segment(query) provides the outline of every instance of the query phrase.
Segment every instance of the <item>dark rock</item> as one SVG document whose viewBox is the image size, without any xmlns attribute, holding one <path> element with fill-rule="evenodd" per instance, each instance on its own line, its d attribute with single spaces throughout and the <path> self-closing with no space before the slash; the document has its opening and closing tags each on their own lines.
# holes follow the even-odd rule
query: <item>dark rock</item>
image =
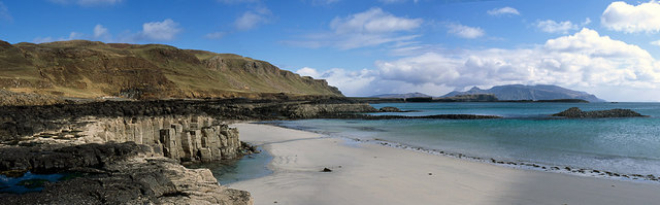
<svg viewBox="0 0 660 205">
<path fill-rule="evenodd" d="M 403 111 L 398 108 L 394 107 L 383 107 L 379 109 L 379 112 L 401 112 Z"/>
<path fill-rule="evenodd" d="M 49 167 L 65 168 L 71 166 L 95 166 L 99 168 L 90 168 L 80 167 L 68 170 L 75 170 L 80 176 L 54 183 L 46 183 L 42 180 L 27 180 L 20 182 L 27 187 L 43 187 L 43 192 L 33 192 L 19 195 L 13 194 L 3 194 L 1 204 L 201 204 L 252 204 L 250 193 L 221 187 L 208 169 L 190 170 L 178 164 L 178 161 L 164 158 L 126 159 L 128 153 L 132 153 L 137 150 L 135 143 L 110 144 L 104 145 L 94 144 L 90 146 L 85 145 L 60 148 L 50 152 L 43 152 L 41 156 L 47 156 L 42 160 L 54 160 Z M 67 155 L 80 156 L 81 152 L 89 152 L 88 156 L 95 156 L 99 158 L 93 162 L 80 163 L 90 158 L 83 156 L 84 160 L 68 163 L 61 161 L 68 159 Z M 46 164 L 39 158 L 32 158 L 38 162 L 30 162 L 30 164 Z M 64 158 L 49 157 L 49 155 L 58 156 Z M 125 149 L 125 147 L 136 149 Z"/>
<path fill-rule="evenodd" d="M 25 147 L 18 147 L 4 148 L 0 149 L 0 170 L 30 170 L 37 173 L 44 173 L 64 171 L 71 168 L 82 167 L 97 167 L 117 161 L 125 160 L 131 157 L 137 156 L 141 147 L 133 142 L 127 142 L 125 143 L 87 144 L 75 146 L 61 147 L 57 145 L 47 145 L 24 148 Z"/>
<path fill-rule="evenodd" d="M 328 168 L 324 168 L 321 172 L 332 172 L 332 170 Z"/>
<path fill-rule="evenodd" d="M 629 109 L 613 109 L 609 110 L 589 111 L 583 111 L 577 107 L 573 107 L 559 113 L 554 114 L 551 116 L 557 116 L 569 118 L 614 118 L 635 117 L 648 117 Z"/>
</svg>

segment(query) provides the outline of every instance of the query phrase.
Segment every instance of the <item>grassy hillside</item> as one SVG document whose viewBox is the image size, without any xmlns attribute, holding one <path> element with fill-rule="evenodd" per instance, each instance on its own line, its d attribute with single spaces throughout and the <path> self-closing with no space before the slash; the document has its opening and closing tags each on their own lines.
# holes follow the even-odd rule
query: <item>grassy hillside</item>
<svg viewBox="0 0 660 205">
<path fill-rule="evenodd" d="M 179 49 L 171 46 L 154 44 L 143 45 L 119 44 L 75 40 L 38 44 L 26 43 L 10 44 L 0 40 L 0 88 L 11 91 L 69 97 L 92 98 L 107 96 L 118 96 L 143 99 L 168 98 L 237 97 L 256 97 L 264 93 L 285 93 L 291 95 L 319 95 L 342 96 L 337 88 L 330 86 L 323 80 L 317 80 L 307 77 L 302 77 L 289 71 L 281 70 L 267 62 L 231 54 L 220 54 L 204 51 Z"/>
</svg>

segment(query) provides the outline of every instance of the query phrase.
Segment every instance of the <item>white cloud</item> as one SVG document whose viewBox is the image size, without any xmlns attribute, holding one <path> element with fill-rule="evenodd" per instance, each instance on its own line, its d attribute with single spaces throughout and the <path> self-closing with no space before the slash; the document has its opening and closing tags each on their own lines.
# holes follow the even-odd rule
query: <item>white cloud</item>
<svg viewBox="0 0 660 205">
<path fill-rule="evenodd" d="M 71 40 L 84 39 L 88 36 L 82 33 L 74 32 L 70 32 L 68 36 L 66 37 L 55 38 L 48 36 L 50 37 L 38 37 L 34 38 L 32 42 L 35 43 L 44 43 L 56 41 L 66 41 Z"/>
<path fill-rule="evenodd" d="M 42 43 L 55 41 L 56 40 L 52 37 L 37 37 L 32 40 L 33 43 Z"/>
<path fill-rule="evenodd" d="M 498 8 L 487 11 L 487 15 L 488 14 L 492 16 L 511 15 L 520 15 L 519 11 L 517 9 L 510 7 L 504 7 L 502 8 Z"/>
<path fill-rule="evenodd" d="M 447 25 L 449 35 L 450 34 L 452 34 L 456 36 L 461 38 L 472 39 L 481 37 L 485 35 L 485 31 L 482 29 L 478 27 L 471 27 L 459 24 L 453 23 Z"/>
<path fill-rule="evenodd" d="M 81 39 L 85 38 L 85 35 L 82 33 L 75 32 L 71 32 L 68 38 L 64 40 L 68 40 Z"/>
<path fill-rule="evenodd" d="M 70 4 L 74 3 L 83 6 L 93 6 L 112 5 L 117 4 L 122 2 L 124 0 L 48 0 L 55 3 L 64 4 Z"/>
<path fill-rule="evenodd" d="M 610 30 L 621 31 L 628 33 L 645 32 L 650 32 L 654 33 L 660 31 L 660 2 L 653 0 L 649 2 L 636 5 L 631 5 L 621 1 L 613 2 L 608 6 L 601 16 L 601 24 Z"/>
<path fill-rule="evenodd" d="M 403 34 L 413 32 L 419 28 L 423 22 L 423 19 L 415 18 L 398 17 L 386 12 L 379 8 L 373 8 L 363 12 L 354 14 L 344 17 L 337 17 L 332 20 L 330 25 L 331 32 L 312 34 L 304 36 L 304 40 L 290 41 L 282 41 L 288 45 L 314 48 L 323 47 L 335 47 L 341 49 L 352 49 L 364 47 L 378 46 L 383 44 L 410 41 L 421 36 L 416 34 Z"/>
<path fill-rule="evenodd" d="M 210 33 L 205 35 L 205 38 L 210 39 L 219 39 L 223 38 L 226 34 L 225 32 L 213 32 L 215 33 Z"/>
<path fill-rule="evenodd" d="M 104 27 L 100 24 L 98 24 L 94 27 L 93 32 L 94 39 L 95 38 L 107 37 L 109 34 L 109 33 L 108 29 Z"/>
<path fill-rule="evenodd" d="M 1 0 L 0 2 L 0 20 L 9 21 L 13 21 L 13 19 L 8 9 Z"/>
<path fill-rule="evenodd" d="M 373 8 L 361 13 L 354 14 L 344 18 L 337 17 L 331 22 L 330 27 L 337 33 L 343 34 L 344 33 L 384 33 L 402 31 L 409 31 L 418 28 L 424 20 L 420 19 L 413 19 L 402 17 L 397 17 L 391 14 L 385 12 L 379 8 Z"/>
<path fill-rule="evenodd" d="M 267 8 L 264 7 L 257 9 L 254 11 L 248 11 L 244 13 L 240 17 L 235 20 L 234 26 L 239 30 L 249 30 L 255 28 L 260 25 L 268 23 L 270 18 L 272 17 L 272 13 Z"/>
<path fill-rule="evenodd" d="M 179 24 L 170 19 L 166 19 L 161 22 L 149 22 L 143 24 L 143 30 L 140 32 L 139 39 L 150 40 L 162 41 L 166 41 L 173 40 L 177 34 L 181 32 L 181 27 L 180 29 Z"/>
<path fill-rule="evenodd" d="M 576 25 L 569 21 L 557 22 L 553 20 L 546 20 L 544 21 L 539 21 L 536 23 L 536 27 L 540 29 L 541 31 L 549 33 L 554 33 L 567 34 L 572 30 L 576 30 L 578 29 L 577 25 Z M 587 19 L 584 24 L 588 24 L 589 21 L 590 23 L 590 19 L 587 18 Z"/>
<path fill-rule="evenodd" d="M 603 36 L 594 30 L 583 29 L 575 34 L 547 40 L 544 44 L 525 49 L 505 49 L 463 50 L 447 52 L 429 52 L 421 55 L 403 58 L 397 60 L 376 62 L 376 69 L 356 71 L 352 72 L 341 69 L 319 72 L 315 70 L 301 69 L 300 73 L 315 74 L 317 78 L 326 78 L 331 85 L 337 86 L 348 96 L 364 96 L 385 93 L 402 93 L 419 91 L 434 95 L 441 95 L 453 90 L 474 86 L 488 87 L 505 84 L 552 84 L 589 92 L 607 100 L 624 101 L 660 101 L 660 62 L 656 60 L 645 50 L 637 46 Z"/>
<path fill-rule="evenodd" d="M 660 46 L 660 40 L 655 40 L 657 41 L 653 41 L 650 43 L 651 45 Z"/>
</svg>

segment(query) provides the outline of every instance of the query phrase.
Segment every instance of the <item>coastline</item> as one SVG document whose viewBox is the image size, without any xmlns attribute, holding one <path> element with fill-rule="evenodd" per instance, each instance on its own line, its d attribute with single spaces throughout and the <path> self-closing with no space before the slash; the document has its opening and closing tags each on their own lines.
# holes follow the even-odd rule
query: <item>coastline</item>
<svg viewBox="0 0 660 205">
<path fill-rule="evenodd" d="M 268 167 L 273 170 L 273 174 L 260 178 L 228 184 L 229 187 L 249 191 L 255 199 L 255 204 L 271 204 L 275 203 L 296 204 L 435 204 L 439 203 L 452 204 L 651 204 L 660 200 L 660 185 L 656 184 L 611 179 L 600 177 L 588 177 L 534 170 L 518 169 L 491 164 L 402 149 L 370 143 L 356 143 L 346 139 L 325 137 L 319 134 L 267 125 L 243 123 L 232 125 L 239 128 L 242 140 L 261 146 L 274 157 Z M 328 167 L 332 172 L 319 172 Z"/>
</svg>

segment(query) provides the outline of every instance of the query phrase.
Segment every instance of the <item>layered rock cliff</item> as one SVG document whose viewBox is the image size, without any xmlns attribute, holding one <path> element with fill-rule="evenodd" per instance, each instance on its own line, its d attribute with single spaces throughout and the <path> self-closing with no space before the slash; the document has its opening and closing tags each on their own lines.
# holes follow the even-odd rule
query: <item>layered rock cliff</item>
<svg viewBox="0 0 660 205">
<path fill-rule="evenodd" d="M 150 116 L 122 117 L 101 117 L 87 116 L 68 121 L 59 128 L 41 131 L 30 136 L 22 136 L 12 144 L 20 146 L 31 146 L 40 144 L 78 145 L 92 143 L 97 143 L 101 144 L 111 142 L 115 143 L 128 142 L 133 142 L 140 145 L 145 145 L 156 154 L 183 162 L 208 162 L 235 158 L 243 153 L 241 148 L 248 147 L 240 142 L 238 136 L 238 130 L 229 127 L 208 116 L 190 115 L 192 116 Z"/>
<path fill-rule="evenodd" d="M 96 98 L 110 96 L 139 99 L 226 97 L 258 97 L 263 93 L 285 93 L 289 95 L 314 95 L 343 96 L 337 88 L 328 85 L 326 81 L 303 77 L 289 71 L 282 70 L 267 62 L 231 54 L 220 54 L 204 51 L 179 49 L 171 46 L 153 44 L 143 45 L 106 43 L 78 40 L 37 44 L 27 43 L 10 44 L 0 40 L 0 88 L 11 91 L 80 98 Z"/>
</svg>

